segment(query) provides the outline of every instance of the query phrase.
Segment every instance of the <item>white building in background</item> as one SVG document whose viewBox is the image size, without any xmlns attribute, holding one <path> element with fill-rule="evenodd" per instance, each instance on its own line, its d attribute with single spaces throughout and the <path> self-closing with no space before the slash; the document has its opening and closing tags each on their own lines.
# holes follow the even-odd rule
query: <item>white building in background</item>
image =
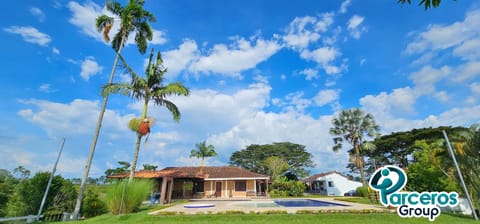
<svg viewBox="0 0 480 224">
<path fill-rule="evenodd" d="M 303 179 L 303 181 L 307 186 L 306 192 L 311 193 L 315 193 L 323 195 L 334 196 L 343 196 L 347 192 L 352 190 L 356 190 L 356 188 L 362 186 L 361 182 L 351 180 L 346 176 L 337 171 L 332 171 L 330 172 L 322 173 L 310 176 L 310 177 Z"/>
</svg>

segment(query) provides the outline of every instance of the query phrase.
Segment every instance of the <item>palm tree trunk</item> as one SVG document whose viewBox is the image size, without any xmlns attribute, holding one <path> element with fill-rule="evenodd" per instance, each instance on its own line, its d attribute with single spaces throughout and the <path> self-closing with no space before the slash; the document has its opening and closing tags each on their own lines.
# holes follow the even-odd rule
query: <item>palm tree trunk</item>
<svg viewBox="0 0 480 224">
<path fill-rule="evenodd" d="M 73 214 L 73 219 L 77 221 L 80 210 L 84 192 L 86 187 L 86 181 L 88 177 L 95 150 L 101 127 L 108 100 L 108 94 L 103 98 L 103 102 L 101 107 L 94 134 L 87 161 L 83 174 L 76 203 L 75 208 Z M 123 48 L 123 44 L 126 36 L 122 36 L 122 38 L 119 49 L 116 53 L 116 55 L 110 76 L 108 84 L 112 83 L 120 55 Z"/>
<path fill-rule="evenodd" d="M 135 171 L 136 170 L 136 166 L 138 161 L 138 156 L 140 148 L 142 136 L 143 135 L 137 134 L 137 139 L 135 148 L 134 155 L 132 162 L 129 179 L 128 181 L 131 182 L 133 180 Z"/>
<path fill-rule="evenodd" d="M 361 157 L 359 148 L 358 143 L 355 142 L 354 146 L 355 150 L 356 157 L 360 160 L 358 163 L 358 167 L 359 169 L 363 187 L 367 187 L 367 183 L 366 183 L 364 171 L 363 158 Z"/>
<path fill-rule="evenodd" d="M 140 148 L 141 143 L 142 135 L 141 135 L 137 133 L 137 139 L 135 147 L 134 156 L 132 161 L 130 174 L 129 178 L 129 182 L 131 182 L 133 180 L 136 167 L 138 160 L 138 156 Z M 146 96 L 144 106 L 142 113 L 141 119 L 145 119 L 146 117 L 149 99 L 147 98 L 150 96 Z"/>
</svg>

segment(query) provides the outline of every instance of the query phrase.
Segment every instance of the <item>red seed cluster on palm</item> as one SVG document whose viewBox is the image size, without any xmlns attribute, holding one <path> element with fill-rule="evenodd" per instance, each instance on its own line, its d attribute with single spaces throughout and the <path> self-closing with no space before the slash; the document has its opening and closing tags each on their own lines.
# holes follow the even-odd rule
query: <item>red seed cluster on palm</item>
<svg viewBox="0 0 480 224">
<path fill-rule="evenodd" d="M 146 134 L 150 133 L 150 124 L 148 120 L 149 119 L 145 119 L 142 123 L 141 122 L 138 129 L 138 133 L 143 136 L 148 135 Z"/>
</svg>

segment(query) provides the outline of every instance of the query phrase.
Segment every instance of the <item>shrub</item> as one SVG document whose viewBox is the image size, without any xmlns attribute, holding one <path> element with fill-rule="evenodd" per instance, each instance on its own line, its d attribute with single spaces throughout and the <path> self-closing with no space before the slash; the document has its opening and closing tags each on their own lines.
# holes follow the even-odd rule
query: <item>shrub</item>
<svg viewBox="0 0 480 224">
<path fill-rule="evenodd" d="M 91 189 L 88 189 L 86 193 L 82 203 L 81 214 L 87 218 L 93 217 L 106 213 L 108 210 L 106 205 L 104 201 L 100 200 L 99 195 L 97 192 Z"/>
<path fill-rule="evenodd" d="M 275 180 L 272 185 L 273 189 L 272 192 L 279 195 L 284 197 L 289 196 L 302 196 L 305 190 L 305 186 L 303 182 L 294 180 L 289 180 L 285 177 L 280 177 Z"/>
<path fill-rule="evenodd" d="M 366 187 L 357 187 L 356 190 L 357 194 L 361 197 L 368 197 L 368 188 Z"/>
<path fill-rule="evenodd" d="M 126 213 L 130 213 L 138 210 L 142 202 L 148 198 L 149 193 L 153 186 L 151 181 L 145 180 L 134 180 L 130 183 L 124 182 L 119 182 L 111 185 L 113 186 L 108 190 L 106 197 L 106 203 L 109 210 L 112 214 Z"/>
</svg>

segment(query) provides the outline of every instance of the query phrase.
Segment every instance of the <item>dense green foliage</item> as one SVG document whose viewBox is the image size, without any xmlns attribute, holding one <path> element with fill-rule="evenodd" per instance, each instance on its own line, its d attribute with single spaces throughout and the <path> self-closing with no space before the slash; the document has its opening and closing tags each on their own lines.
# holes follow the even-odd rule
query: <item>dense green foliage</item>
<svg viewBox="0 0 480 224">
<path fill-rule="evenodd" d="M 151 190 L 153 186 L 151 181 L 145 180 L 135 180 L 128 182 L 123 181 L 123 182 L 120 181 L 111 185 L 107 192 L 106 199 L 106 203 L 109 210 L 112 214 L 123 214 L 130 213 L 136 211 L 140 208 L 141 203 L 149 197 Z"/>
<path fill-rule="evenodd" d="M 130 172 L 130 163 L 125 161 L 118 161 L 118 163 L 120 166 L 113 169 L 108 169 L 105 171 L 105 175 L 108 176 L 118 174 L 123 174 L 129 172 Z"/>
<path fill-rule="evenodd" d="M 265 167 L 267 168 L 267 174 L 273 179 L 271 180 L 276 180 L 276 179 L 290 168 L 290 167 L 286 161 L 282 158 L 277 156 L 271 156 L 264 160 Z"/>
<path fill-rule="evenodd" d="M 280 177 L 276 179 L 275 179 L 273 183 L 272 184 L 272 189 L 271 193 L 275 195 L 279 195 L 284 197 L 289 196 L 302 196 L 306 188 L 305 184 L 301 181 L 295 180 L 289 180 L 285 177 Z"/>
<path fill-rule="evenodd" d="M 37 214 L 39 208 L 50 176 L 50 172 L 42 172 L 35 174 L 31 179 L 23 179 L 13 184 L 13 188 L 8 199 L 6 211 L 4 215 L 11 216 L 19 216 Z M 53 178 L 43 210 L 43 212 L 57 212 L 72 211 L 74 206 L 76 196 L 76 192 L 71 182 L 62 178 L 62 177 L 58 175 Z"/>
<path fill-rule="evenodd" d="M 100 199 L 99 194 L 95 189 L 87 189 L 86 192 L 85 196 L 82 203 L 81 213 L 84 217 L 88 218 L 97 216 L 108 212 L 108 210 L 105 202 Z"/>
<path fill-rule="evenodd" d="M 268 175 L 268 167 L 263 163 L 266 159 L 272 156 L 276 156 L 281 158 L 289 164 L 290 170 L 300 177 L 306 177 L 309 173 L 307 169 L 314 166 L 312 159 L 312 154 L 311 154 L 305 150 L 305 146 L 298 144 L 287 142 L 280 142 L 282 143 L 277 143 L 262 145 L 253 144 L 248 146 L 244 149 L 235 152 L 231 155 L 229 163 L 235 166 L 240 166 L 253 172 Z"/>
</svg>

